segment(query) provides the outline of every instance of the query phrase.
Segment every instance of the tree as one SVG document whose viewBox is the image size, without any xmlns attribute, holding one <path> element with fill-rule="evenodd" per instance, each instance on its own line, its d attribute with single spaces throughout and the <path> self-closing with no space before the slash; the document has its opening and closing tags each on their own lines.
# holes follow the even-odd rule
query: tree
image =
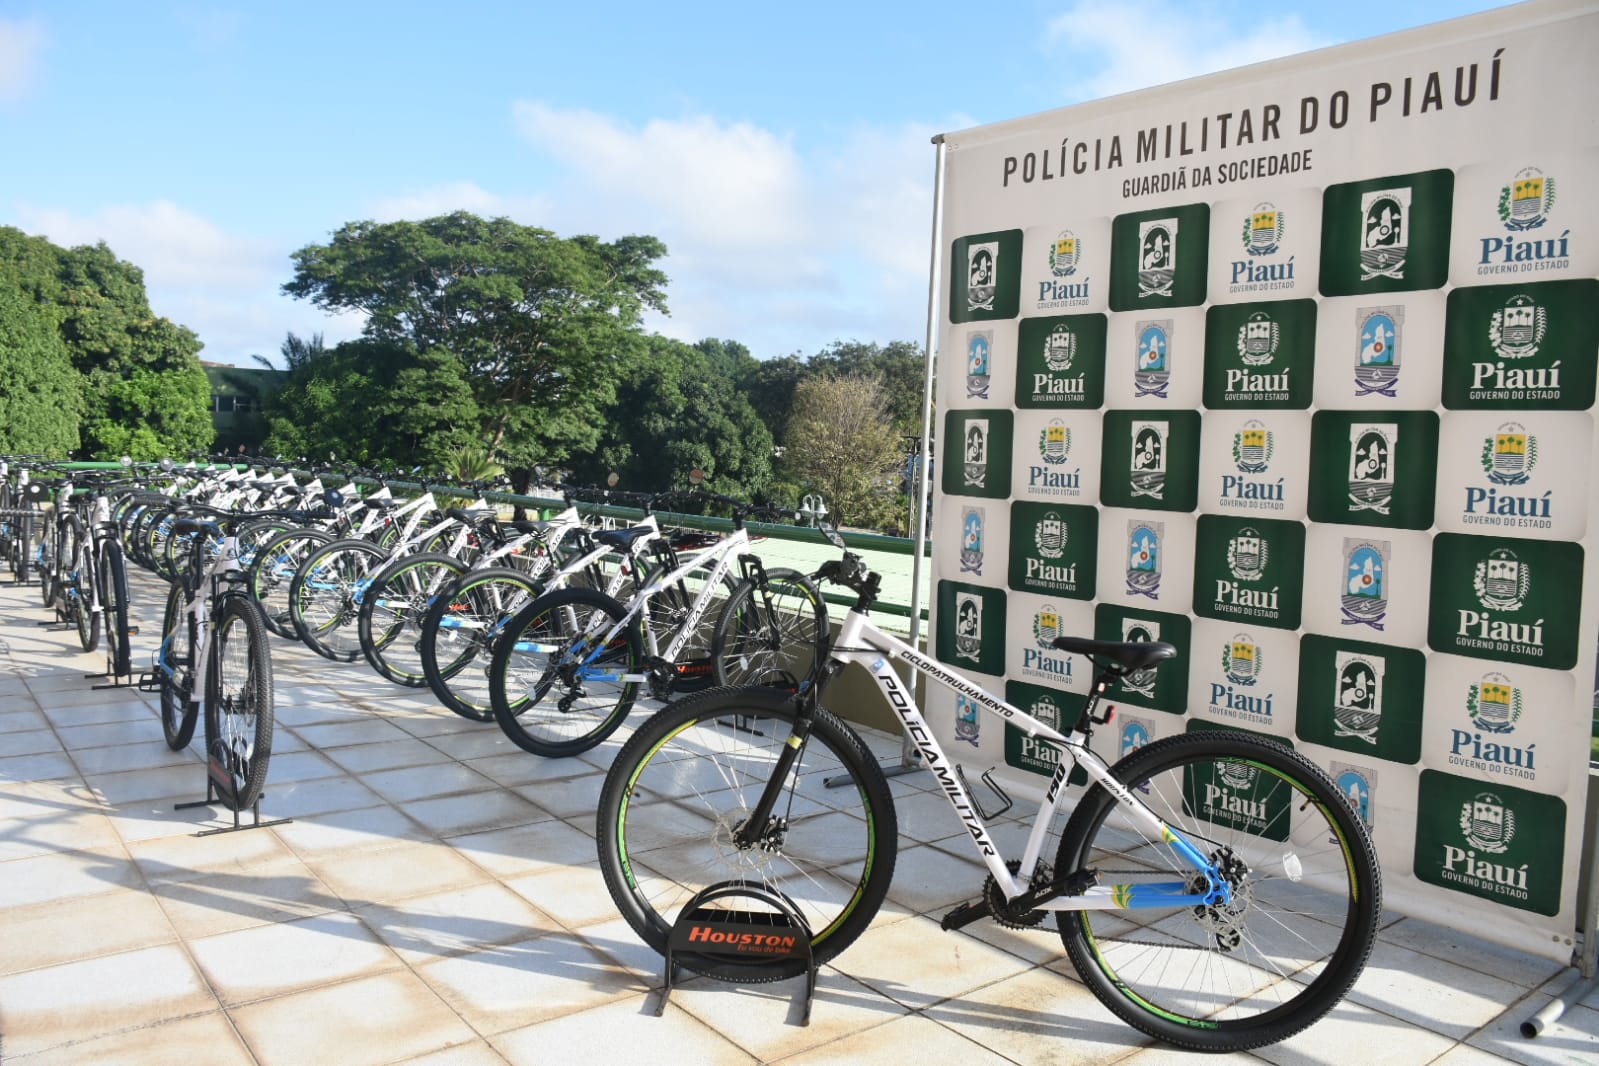
<svg viewBox="0 0 1599 1066">
<path fill-rule="evenodd" d="M 709 356 L 702 345 L 691 346 L 660 336 L 652 336 L 640 368 L 618 387 L 618 398 L 601 441 L 592 456 L 573 463 L 575 477 L 597 483 L 615 470 L 625 487 L 647 492 L 687 486 L 692 469 L 701 469 L 717 492 L 754 499 L 768 489 L 772 473 L 772 436 L 726 371 L 725 350 L 715 347 Z"/>
<path fill-rule="evenodd" d="M 152 458 L 206 448 L 213 438 L 208 383 L 197 357 L 202 345 L 191 330 L 152 313 L 140 269 L 116 256 L 104 243 L 66 249 L 8 227 L 0 227 L 0 273 L 9 274 L 21 291 L 37 304 L 50 308 L 80 382 L 83 450 L 103 458 L 130 453 L 136 458 Z"/>
<path fill-rule="evenodd" d="M 870 375 L 808 378 L 797 385 L 785 443 L 784 468 L 803 485 L 820 493 L 836 523 L 875 529 L 903 529 L 906 523 L 905 506 L 896 488 L 904 457 L 903 442 L 888 418 L 880 380 Z"/>
<path fill-rule="evenodd" d="M 478 434 L 491 454 L 514 467 L 562 463 L 597 446 L 617 387 L 645 349 L 638 323 L 645 309 L 665 311 L 664 274 L 653 265 L 666 251 L 653 236 L 627 236 L 608 243 L 588 235 L 565 238 L 503 218 L 486 220 L 465 211 L 415 222 L 352 222 L 339 229 L 327 245 L 308 245 L 293 254 L 294 276 L 282 289 L 327 311 L 358 310 L 366 315 L 365 336 L 373 342 L 409 345 L 419 352 L 448 352 L 457 362 L 479 410 Z"/>
<path fill-rule="evenodd" d="M 810 361 L 809 368 L 812 373 L 838 377 L 875 376 L 881 383 L 881 393 L 888 416 L 899 434 L 919 436 L 921 432 L 925 383 L 925 354 L 922 345 L 907 341 L 894 341 L 883 347 L 871 342 L 836 342 Z"/>
<path fill-rule="evenodd" d="M 4 276 L 0 274 L 0 454 L 42 454 L 52 458 L 63 458 L 79 444 L 79 383 L 66 348 L 50 315 Z"/>
<path fill-rule="evenodd" d="M 433 471 L 453 466 L 457 453 L 474 442 L 481 416 L 469 385 L 456 358 L 439 348 L 418 351 L 408 343 L 362 339 L 315 351 L 289 372 L 283 388 L 267 400 L 268 450 L 293 456 L 322 456 L 330 454 L 362 463 L 409 466 L 418 465 Z"/>
</svg>

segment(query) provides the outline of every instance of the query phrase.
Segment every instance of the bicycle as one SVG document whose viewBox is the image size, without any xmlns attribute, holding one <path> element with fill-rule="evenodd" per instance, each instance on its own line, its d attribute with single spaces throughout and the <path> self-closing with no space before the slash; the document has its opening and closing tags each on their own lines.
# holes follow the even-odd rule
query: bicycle
<svg viewBox="0 0 1599 1066">
<path fill-rule="evenodd" d="M 1194 731 L 1151 743 L 1111 766 L 1088 747 L 1102 696 L 1117 679 L 1176 655 L 1173 645 L 1057 637 L 1055 648 L 1090 658 L 1098 674 L 1076 724 L 1057 730 L 879 628 L 868 617 L 881 580 L 848 551 L 817 574 L 857 593 L 816 685 L 792 695 L 769 688 L 718 689 L 674 703 L 640 725 L 614 759 L 600 797 L 596 842 L 607 887 L 627 922 L 648 945 L 664 955 L 682 910 L 706 888 L 752 884 L 783 894 L 803 920 L 817 964 L 835 957 L 866 930 L 884 900 L 894 869 L 897 829 L 893 799 L 880 767 L 853 730 L 821 705 L 827 683 L 851 662 L 868 670 L 907 732 L 989 871 L 979 896 L 943 916 L 946 931 L 986 918 L 1014 928 L 1037 927 L 1052 913 L 1071 964 L 1105 1007 L 1142 1032 L 1193 1051 L 1241 1050 L 1283 1040 L 1323 1016 L 1352 986 L 1372 948 L 1380 906 L 1380 871 L 1363 823 L 1323 772 L 1287 747 L 1235 730 Z M 947 756 L 911 692 L 890 665 L 905 662 L 938 686 L 1057 750 L 1060 754 L 1019 859 L 1008 859 L 958 767 Z M 740 958 L 675 951 L 676 963 L 727 980 L 758 982 L 797 976 L 806 965 L 798 959 Z M 1051 864 L 1042 854 L 1075 766 L 1092 782 L 1071 811 Z"/>
<path fill-rule="evenodd" d="M 647 570 L 628 605 L 593 589 L 567 588 L 544 594 L 511 619 L 496 647 L 490 668 L 490 695 L 496 720 L 510 739 L 525 750 L 549 757 L 574 756 L 603 742 L 625 719 L 643 686 L 657 700 L 710 683 L 717 672 L 717 634 L 757 630 L 756 614 L 774 606 L 769 586 L 774 575 L 785 588 L 802 591 L 784 602 L 801 612 L 799 620 L 771 627 L 784 634 L 801 633 L 809 643 L 795 652 L 799 660 L 810 660 L 803 675 L 785 674 L 784 681 L 795 689 L 809 685 L 821 663 L 820 649 L 829 627 L 824 600 L 806 576 L 790 570 L 768 570 L 747 549 L 752 540 L 744 522 L 752 515 L 793 516 L 793 511 L 751 506 L 725 496 L 697 492 L 663 494 L 730 504 L 733 509 L 734 532 L 685 561 L 680 559 L 667 540 L 656 539 L 657 565 Z M 594 534 L 595 542 L 626 556 L 649 531 L 637 527 Z M 717 623 L 709 637 L 701 627 L 714 603 L 718 608 Z M 731 586 L 730 571 L 735 559 L 743 569 L 743 582 Z M 737 605 L 738 615 L 729 623 L 728 609 Z"/>
<path fill-rule="evenodd" d="M 139 679 L 139 690 L 159 693 L 163 732 L 170 749 L 179 750 L 190 744 L 203 702 L 208 794 L 236 813 L 254 806 L 260 797 L 270 764 L 274 719 L 273 681 L 267 631 L 260 608 L 244 586 L 248 576 L 237 560 L 237 526 L 261 514 L 230 514 L 205 508 L 215 521 L 183 516 L 173 521 L 173 535 L 190 537 L 188 561 L 171 587 L 164 610 L 160 644 L 153 656 L 152 670 Z M 209 551 L 207 541 L 214 537 L 222 538 L 221 551 Z"/>
</svg>

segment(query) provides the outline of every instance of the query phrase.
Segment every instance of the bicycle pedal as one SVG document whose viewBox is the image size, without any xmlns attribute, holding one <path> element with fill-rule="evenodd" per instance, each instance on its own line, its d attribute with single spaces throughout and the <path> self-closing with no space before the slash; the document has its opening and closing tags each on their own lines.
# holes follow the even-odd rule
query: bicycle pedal
<svg viewBox="0 0 1599 1066">
<path fill-rule="evenodd" d="M 941 928 L 946 931 L 957 930 L 991 915 L 991 909 L 986 901 L 980 900 L 963 903 L 946 914 L 940 921 Z"/>
</svg>

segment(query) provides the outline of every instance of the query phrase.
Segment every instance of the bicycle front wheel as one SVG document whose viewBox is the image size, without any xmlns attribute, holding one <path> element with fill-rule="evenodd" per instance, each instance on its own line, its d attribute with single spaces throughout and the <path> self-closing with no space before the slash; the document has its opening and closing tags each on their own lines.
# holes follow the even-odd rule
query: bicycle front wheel
<svg viewBox="0 0 1599 1066">
<path fill-rule="evenodd" d="M 1232 896 L 1226 905 L 1058 912 L 1059 930 L 1074 967 L 1102 1004 L 1135 1028 L 1182 1048 L 1212 1052 L 1245 1050 L 1284 1040 L 1318 1020 L 1342 998 L 1360 973 L 1371 949 L 1380 908 L 1380 873 L 1368 833 L 1348 802 L 1315 764 L 1280 744 L 1226 730 L 1175 735 L 1133 753 L 1112 768 L 1116 778 L 1221 869 Z M 1140 882 L 1188 882 L 1197 892 L 1204 880 L 1168 846 L 1132 819 L 1101 785 L 1087 792 L 1062 833 L 1056 876 L 1096 870 L 1101 882 L 1136 891 Z"/>
<path fill-rule="evenodd" d="M 98 647 L 101 634 L 101 618 L 96 608 L 97 594 L 97 570 L 92 541 L 80 530 L 74 548 L 74 558 L 70 565 L 69 575 L 70 581 L 67 595 L 83 651 L 92 652 Z"/>
<path fill-rule="evenodd" d="M 225 597 L 212 633 L 212 664 L 208 679 L 206 704 L 207 754 L 212 773 L 221 768 L 231 782 L 231 789 L 221 790 L 224 804 L 235 811 L 253 807 L 265 783 L 270 760 L 274 718 L 273 685 L 267 630 L 256 606 L 241 594 Z"/>
<path fill-rule="evenodd" d="M 614 732 L 629 713 L 637 695 L 644 659 L 641 638 L 636 623 L 617 629 L 626 611 L 610 597 L 585 589 L 566 589 L 543 595 L 512 618 L 497 643 L 490 670 L 489 689 L 495 717 L 506 736 L 523 749 L 547 757 L 572 756 L 592 748 Z"/>
<path fill-rule="evenodd" d="M 128 614 L 128 589 L 125 563 L 120 542 L 114 539 L 107 539 L 102 544 L 99 564 L 97 570 L 108 658 L 115 676 L 123 676 L 131 673 L 131 638 Z"/>
<path fill-rule="evenodd" d="M 672 927 L 692 900 L 709 887 L 734 883 L 753 884 L 781 895 L 804 918 L 816 964 L 832 959 L 865 931 L 881 905 L 892 878 L 897 849 L 897 822 L 889 786 L 875 759 L 853 731 L 824 708 L 816 708 L 807 736 L 794 729 L 799 713 L 794 699 L 773 689 L 716 689 L 676 702 L 645 721 L 616 756 L 602 788 L 597 827 L 599 857 L 606 884 L 621 913 L 646 944 L 664 955 Z M 673 958 L 690 969 L 729 981 L 760 982 L 789 978 L 805 972 L 803 959 L 735 958 L 674 952 Z M 799 747 L 766 828 L 751 847 L 740 848 L 734 841 L 773 776 L 780 754 L 792 743 Z"/>
<path fill-rule="evenodd" d="M 769 686 L 797 692 L 813 683 L 823 663 L 823 642 L 829 632 L 826 608 L 820 592 L 806 576 L 792 569 L 767 569 L 765 587 L 754 581 L 743 582 L 732 596 L 717 623 L 712 646 L 712 660 L 716 684 L 724 686 Z"/>
</svg>

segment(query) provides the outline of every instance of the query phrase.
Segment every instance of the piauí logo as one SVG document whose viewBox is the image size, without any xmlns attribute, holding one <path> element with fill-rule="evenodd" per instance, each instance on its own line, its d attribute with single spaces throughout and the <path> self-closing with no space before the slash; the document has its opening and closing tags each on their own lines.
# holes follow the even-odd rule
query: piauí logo
<svg viewBox="0 0 1599 1066">
<path fill-rule="evenodd" d="M 1540 228 L 1547 220 L 1548 212 L 1553 208 L 1555 200 L 1555 180 L 1533 166 L 1517 172 L 1509 185 L 1502 187 L 1498 203 L 1498 215 L 1507 230 L 1517 232 Z"/>
<path fill-rule="evenodd" d="M 1051 511 L 1046 513 L 1035 526 L 1034 544 L 1039 554 L 1046 559 L 1058 559 L 1062 557 L 1069 538 L 1069 531 L 1067 525 L 1056 512 Z"/>
<path fill-rule="evenodd" d="M 1504 308 L 1494 311 L 1490 322 L 1488 334 L 1491 347 L 1503 359 L 1516 360 L 1528 358 L 1536 355 L 1547 331 L 1547 311 L 1526 294 L 1519 294 L 1509 299 Z"/>
<path fill-rule="evenodd" d="M 965 429 L 964 450 L 964 478 L 966 487 L 985 488 L 987 467 L 989 424 L 987 418 L 974 418 L 967 421 Z"/>
<path fill-rule="evenodd" d="M 1516 486 L 1524 484 L 1530 480 L 1530 475 L 1538 460 L 1537 439 L 1518 423 L 1502 424 L 1494 435 L 1484 440 L 1481 456 L 1481 464 L 1489 480 L 1497 485 Z"/>
<path fill-rule="evenodd" d="M 1284 231 L 1285 214 L 1270 203 L 1263 202 L 1257 205 L 1245 219 L 1243 229 L 1243 244 L 1249 256 L 1263 256 L 1275 254 L 1279 249 Z"/>
<path fill-rule="evenodd" d="M 1158 599 L 1162 571 L 1164 523 L 1146 522 L 1129 520 L 1127 578 L 1128 594 L 1146 596 L 1152 599 Z"/>
<path fill-rule="evenodd" d="M 1520 561 L 1511 549 L 1500 547 L 1490 552 L 1488 557 L 1476 564 L 1474 576 L 1474 591 L 1482 606 L 1493 611 L 1512 611 L 1521 609 L 1530 588 L 1530 565 Z"/>
<path fill-rule="evenodd" d="M 988 330 L 969 332 L 967 336 L 967 370 L 966 379 L 967 397 L 987 399 L 991 376 L 993 332 Z"/>
<path fill-rule="evenodd" d="M 1257 581 L 1263 576 L 1269 560 L 1269 541 L 1252 527 L 1245 527 L 1235 536 L 1229 539 L 1227 551 L 1227 564 L 1234 577 L 1246 581 Z"/>
<path fill-rule="evenodd" d="M 1046 367 L 1054 373 L 1061 373 L 1070 369 L 1077 350 L 1077 337 L 1065 323 L 1059 323 L 1046 337 L 1044 347 L 1044 359 Z"/>
<path fill-rule="evenodd" d="M 1049 259 L 1049 269 L 1054 276 L 1062 278 L 1069 277 L 1075 273 L 1081 256 L 1081 249 L 1079 239 L 1070 229 L 1062 230 L 1050 244 Z"/>
<path fill-rule="evenodd" d="M 1131 490 L 1132 496 L 1149 496 L 1159 500 L 1163 497 L 1166 474 L 1166 449 L 1169 426 L 1164 420 L 1132 423 Z"/>
<path fill-rule="evenodd" d="M 1044 462 L 1053 465 L 1063 464 L 1067 461 L 1071 446 L 1071 432 L 1064 422 L 1057 418 L 1051 420 L 1041 432 L 1039 442 L 1039 452 Z"/>
<path fill-rule="evenodd" d="M 1521 691 L 1503 673 L 1491 672 L 1469 687 L 1466 703 L 1467 713 L 1476 728 L 1485 732 L 1504 734 L 1512 733 L 1522 713 L 1523 701 Z"/>
<path fill-rule="evenodd" d="M 1401 337 L 1405 308 L 1401 305 L 1357 309 L 1357 339 L 1355 368 L 1356 396 L 1380 395 L 1392 398 L 1396 396 L 1401 357 Z"/>
<path fill-rule="evenodd" d="M 974 662 L 980 661 L 982 642 L 982 601 L 979 596 L 965 592 L 957 592 L 955 603 L 955 637 L 957 654 Z"/>
<path fill-rule="evenodd" d="M 1368 829 L 1372 828 L 1375 805 L 1373 798 L 1376 773 L 1366 768 L 1336 762 L 1332 762 L 1329 769 L 1338 790 L 1349 802 Z"/>
<path fill-rule="evenodd" d="M 1022 732 L 1020 738 L 1020 766 L 1040 772 L 1049 772 L 1060 765 L 1062 750 L 1048 740 Z M 1063 717 L 1060 707 L 1048 693 L 1042 693 L 1026 709 L 1027 713 L 1042 724 L 1058 731 Z"/>
<path fill-rule="evenodd" d="M 1362 195 L 1360 243 L 1361 280 L 1368 281 L 1380 277 L 1403 279 L 1408 249 L 1408 218 L 1411 205 L 1412 189 L 1405 187 L 1366 192 Z"/>
<path fill-rule="evenodd" d="M 1158 677 L 1158 665 L 1152 665 L 1125 674 L 1120 681 L 1123 689 L 1150 699 L 1156 698 L 1155 688 Z M 1143 619 L 1123 618 L 1122 623 L 1123 642 L 1153 642 L 1159 640 L 1160 626 L 1158 622 Z"/>
<path fill-rule="evenodd" d="M 1264 310 L 1252 313 L 1238 331 L 1237 350 L 1244 364 L 1253 368 L 1268 365 L 1273 361 L 1280 344 L 1280 326 Z"/>
<path fill-rule="evenodd" d="M 980 310 L 993 311 L 997 292 L 998 278 L 999 246 L 997 241 L 970 244 L 967 248 L 967 313 Z"/>
<path fill-rule="evenodd" d="M 1178 218 L 1141 221 L 1139 232 L 1139 261 L 1138 278 L 1140 298 L 1172 295 L 1175 276 Z"/>
<path fill-rule="evenodd" d="M 1397 424 L 1360 424 L 1350 426 L 1350 444 L 1347 494 L 1351 512 L 1372 511 L 1382 515 L 1389 515 L 1395 485 L 1396 453 L 1399 428 Z"/>
<path fill-rule="evenodd" d="M 1274 450 L 1274 435 L 1260 420 L 1249 420 L 1240 431 L 1234 434 L 1232 454 L 1235 465 L 1241 473 L 1252 474 L 1264 473 L 1268 469 Z"/>
<path fill-rule="evenodd" d="M 1366 625 L 1380 631 L 1384 630 L 1387 602 L 1387 556 L 1391 549 L 1390 542 L 1345 539 L 1343 546 L 1344 561 L 1343 582 L 1340 597 L 1343 625 Z"/>
<path fill-rule="evenodd" d="M 1053 640 L 1061 634 L 1061 623 L 1059 613 L 1053 605 L 1045 604 L 1035 615 L 1033 623 L 1033 636 L 1039 648 L 1053 650 Z"/>
<path fill-rule="evenodd" d="M 1334 736 L 1353 738 L 1375 746 L 1382 712 L 1382 684 L 1385 671 L 1385 660 L 1381 657 L 1340 651 L 1337 655 L 1334 703 Z"/>
<path fill-rule="evenodd" d="M 965 505 L 962 509 L 961 528 L 962 536 L 960 554 L 960 568 L 962 572 L 971 572 L 981 574 L 984 558 L 985 514 L 983 508 Z"/>
<path fill-rule="evenodd" d="M 1136 395 L 1167 398 L 1170 375 L 1171 342 L 1173 331 L 1173 320 L 1138 321 L 1135 326 L 1137 341 L 1134 381 Z"/>
<path fill-rule="evenodd" d="M 963 694 L 957 694 L 955 713 L 955 733 L 956 739 L 964 741 L 975 747 L 980 745 L 980 707 L 974 700 Z"/>
<path fill-rule="evenodd" d="M 1477 793 L 1472 801 L 1463 804 L 1459 825 L 1467 843 L 1478 851 L 1490 854 L 1502 854 L 1507 850 L 1516 832 L 1516 821 L 1513 809 L 1506 807 L 1500 795 L 1490 792 Z"/>
<path fill-rule="evenodd" d="M 1252 686 L 1257 683 L 1264 658 L 1263 652 L 1248 633 L 1239 633 L 1222 646 L 1222 668 L 1228 680 L 1240 686 Z"/>
</svg>

